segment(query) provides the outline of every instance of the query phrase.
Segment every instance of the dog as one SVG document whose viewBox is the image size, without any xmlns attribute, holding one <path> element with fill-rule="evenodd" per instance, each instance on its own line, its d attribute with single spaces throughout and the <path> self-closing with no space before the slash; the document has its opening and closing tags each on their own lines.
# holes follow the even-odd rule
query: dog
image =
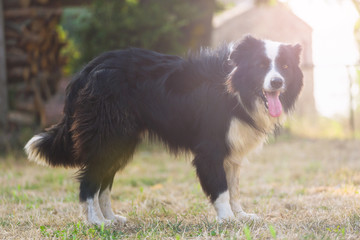
<svg viewBox="0 0 360 240">
<path fill-rule="evenodd" d="M 111 207 L 110 193 L 116 172 L 124 168 L 130 160 L 139 142 L 146 136 L 151 140 L 160 140 L 174 153 L 189 151 L 194 155 L 193 164 L 203 190 L 215 208 L 219 222 L 229 219 L 256 219 L 257 215 L 245 213 L 240 204 L 239 195 L 240 163 L 247 155 L 265 142 L 268 135 L 273 133 L 278 124 L 283 122 L 287 115 L 291 112 L 303 86 L 303 75 L 299 66 L 301 49 L 299 44 L 293 45 L 255 38 L 249 35 L 237 43 L 225 45 L 215 50 L 205 48 L 184 58 L 136 48 L 106 52 L 88 63 L 81 72 L 72 79 L 67 87 L 63 118 L 58 124 L 31 138 L 24 148 L 30 161 L 52 166 L 79 167 L 80 198 L 88 223 L 98 225 L 105 224 L 124 223 L 127 218 L 115 215 Z"/>
</svg>

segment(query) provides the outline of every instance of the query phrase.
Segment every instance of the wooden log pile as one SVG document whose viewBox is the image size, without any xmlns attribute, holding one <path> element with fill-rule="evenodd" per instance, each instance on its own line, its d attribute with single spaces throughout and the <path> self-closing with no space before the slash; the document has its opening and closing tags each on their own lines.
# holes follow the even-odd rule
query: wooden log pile
<svg viewBox="0 0 360 240">
<path fill-rule="evenodd" d="M 58 4 L 59 0 L 3 0 L 5 27 L 6 54 L 8 78 L 9 106 L 10 104 L 9 122 L 20 125 L 30 125 L 40 120 L 42 125 L 46 125 L 46 117 L 44 103 L 54 95 L 61 76 L 61 68 L 67 61 L 59 54 L 65 43 L 60 38 L 57 31 L 57 27 L 60 21 L 62 11 Z"/>
</svg>

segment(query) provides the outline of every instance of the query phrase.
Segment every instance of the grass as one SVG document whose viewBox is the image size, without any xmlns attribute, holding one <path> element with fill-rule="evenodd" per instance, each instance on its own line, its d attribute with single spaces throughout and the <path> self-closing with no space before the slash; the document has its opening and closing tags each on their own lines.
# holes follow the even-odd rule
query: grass
<svg viewBox="0 0 360 240">
<path fill-rule="evenodd" d="M 83 223 L 78 202 L 78 184 L 74 178 L 76 170 L 47 168 L 30 163 L 24 159 L 11 156 L 0 160 L 0 239 L 210 239 L 360 239 L 360 141 L 292 139 L 275 141 L 264 147 L 261 153 L 250 158 L 250 163 L 244 162 L 242 180 L 240 186 L 242 193 L 242 202 L 246 211 L 256 213 L 263 219 L 259 222 L 251 223 L 233 221 L 222 224 L 215 223 L 215 212 L 205 197 L 197 180 L 195 172 L 190 163 L 191 157 L 182 156 L 175 158 L 156 146 L 143 146 L 126 169 L 116 177 L 112 197 L 113 206 L 116 213 L 128 216 L 128 222 L 125 226 L 107 227 L 99 227 L 89 226 Z"/>
</svg>

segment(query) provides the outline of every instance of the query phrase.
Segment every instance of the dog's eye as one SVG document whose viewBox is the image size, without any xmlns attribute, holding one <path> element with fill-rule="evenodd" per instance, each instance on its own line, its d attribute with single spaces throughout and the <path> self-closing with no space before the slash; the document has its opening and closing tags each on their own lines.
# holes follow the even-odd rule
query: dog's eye
<svg viewBox="0 0 360 240">
<path fill-rule="evenodd" d="M 282 66 L 283 69 L 287 69 L 288 67 L 289 66 L 285 64 L 283 65 Z"/>
</svg>

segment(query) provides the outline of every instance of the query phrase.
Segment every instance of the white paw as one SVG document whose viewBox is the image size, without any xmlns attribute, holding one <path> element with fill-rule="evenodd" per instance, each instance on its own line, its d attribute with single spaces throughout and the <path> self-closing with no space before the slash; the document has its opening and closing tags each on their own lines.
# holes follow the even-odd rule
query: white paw
<svg viewBox="0 0 360 240">
<path fill-rule="evenodd" d="M 105 219 L 103 223 L 105 227 L 106 226 L 109 226 L 113 223 L 109 220 Z"/>
<path fill-rule="evenodd" d="M 118 215 L 114 215 L 114 219 L 113 217 L 112 222 L 116 223 L 114 224 L 118 224 L 122 225 L 126 223 L 127 219 L 128 218 Z"/>
<path fill-rule="evenodd" d="M 105 219 L 103 220 L 89 220 L 87 223 L 90 225 L 95 225 L 101 227 L 102 225 L 106 226 L 110 226 L 112 223 L 112 221 L 110 220 Z"/>
<path fill-rule="evenodd" d="M 217 222 L 221 224 L 222 223 L 230 221 L 233 221 L 237 219 L 234 217 L 221 218 L 217 217 L 216 220 Z"/>
<path fill-rule="evenodd" d="M 228 221 L 236 220 L 236 219 L 233 213 L 231 212 L 227 212 L 227 214 L 218 215 L 216 219 L 218 221 L 216 222 L 222 223 Z"/>
<path fill-rule="evenodd" d="M 250 214 L 243 212 L 238 212 L 237 214 L 236 212 L 237 219 L 241 220 L 242 221 L 254 221 L 256 222 L 261 220 L 261 218 L 255 214 Z"/>
</svg>

